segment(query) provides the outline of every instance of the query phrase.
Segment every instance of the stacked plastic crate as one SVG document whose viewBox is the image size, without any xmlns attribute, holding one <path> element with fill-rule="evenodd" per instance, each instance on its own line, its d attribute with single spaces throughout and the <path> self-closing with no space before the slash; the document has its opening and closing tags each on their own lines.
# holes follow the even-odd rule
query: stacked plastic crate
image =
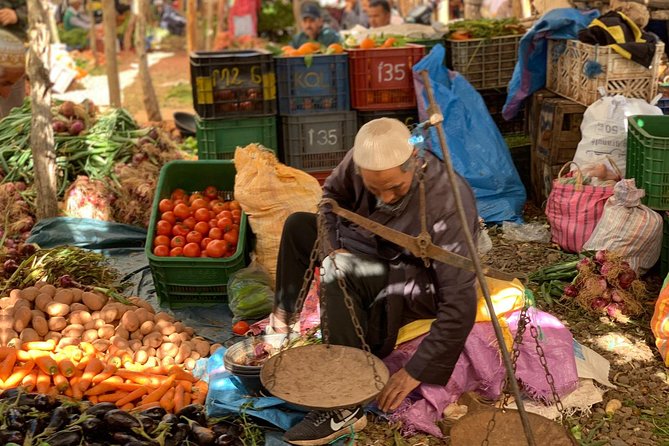
<svg viewBox="0 0 669 446">
<path fill-rule="evenodd" d="M 417 121 L 418 114 L 413 82 L 412 68 L 426 53 L 425 45 L 409 44 L 401 47 L 362 49 L 355 49 L 349 50 L 350 67 L 350 77 L 352 96 L 352 108 L 358 111 L 358 127 L 374 119 L 381 117 L 387 117 L 399 119 L 409 126 Z"/>
<path fill-rule="evenodd" d="M 243 147 L 251 143 L 259 143 L 268 148 L 277 151 L 276 88 L 273 58 L 271 53 L 259 50 L 247 50 L 245 51 L 193 52 L 190 57 L 192 90 L 194 107 L 197 113 L 196 124 L 196 133 L 199 159 L 233 159 L 235 149 L 239 146 Z"/>
<path fill-rule="evenodd" d="M 279 56 L 275 58 L 278 89 L 278 105 L 281 123 L 282 159 L 289 166 L 301 169 L 322 180 L 337 166 L 347 152 L 352 146 L 356 131 L 356 113 L 350 110 L 348 70 L 348 54 L 319 54 L 302 57 L 296 56 Z"/>
</svg>

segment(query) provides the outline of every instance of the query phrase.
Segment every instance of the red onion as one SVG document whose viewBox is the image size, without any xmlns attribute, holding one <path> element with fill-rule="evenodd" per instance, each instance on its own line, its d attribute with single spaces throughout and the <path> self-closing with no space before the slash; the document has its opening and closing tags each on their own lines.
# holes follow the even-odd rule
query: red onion
<svg viewBox="0 0 669 446">
<path fill-rule="evenodd" d="M 31 232 L 23 232 L 21 235 L 20 239 L 24 241 L 31 237 Z"/>
<path fill-rule="evenodd" d="M 10 249 L 15 248 L 16 244 L 14 240 L 10 239 L 6 239 L 4 243 L 5 247 L 9 248 Z"/>
<path fill-rule="evenodd" d="M 68 127 L 66 123 L 62 121 L 58 120 L 54 120 L 52 124 L 53 131 L 56 133 L 67 133 L 68 131 Z"/>
<path fill-rule="evenodd" d="M 594 258 L 595 258 L 595 262 L 600 264 L 604 263 L 607 259 L 608 250 L 601 250 L 601 251 L 597 251 Z"/>
<path fill-rule="evenodd" d="M 625 290 L 629 288 L 636 279 L 636 274 L 633 270 L 629 269 L 630 270 L 625 270 L 619 274 L 618 278 L 618 282 L 621 288 Z"/>
<path fill-rule="evenodd" d="M 18 251 L 20 255 L 25 256 L 29 256 L 35 253 L 37 248 L 36 249 L 36 245 L 29 243 L 19 245 Z"/>
<path fill-rule="evenodd" d="M 581 271 L 586 270 L 592 265 L 592 261 L 588 258 L 586 257 L 584 258 L 578 262 L 576 267 L 578 271 Z"/>
<path fill-rule="evenodd" d="M 606 276 L 608 276 L 611 271 L 613 267 L 613 266 L 611 263 L 611 262 L 606 261 L 601 264 L 600 271 L 601 275 Z"/>
<path fill-rule="evenodd" d="M 591 306 L 593 309 L 598 310 L 602 310 L 607 306 L 607 302 L 602 298 L 596 298 L 596 299 L 592 301 Z"/>
<path fill-rule="evenodd" d="M 573 298 L 578 296 L 579 292 L 577 287 L 573 285 L 569 285 L 564 288 L 564 295 L 568 296 Z"/>
<path fill-rule="evenodd" d="M 601 298 L 602 299 L 607 303 L 611 301 L 611 290 L 609 289 L 607 289 L 602 293 Z"/>
<path fill-rule="evenodd" d="M 621 314 L 620 304 L 616 303 L 611 303 L 606 306 L 606 311 L 608 316 L 612 318 L 613 318 Z"/>
<path fill-rule="evenodd" d="M 10 258 L 17 258 L 18 256 L 18 251 L 16 248 L 12 247 L 13 248 L 9 248 L 5 251 L 5 255 Z"/>
<path fill-rule="evenodd" d="M 69 129 L 69 131 L 70 135 L 75 136 L 79 135 L 81 132 L 85 130 L 85 124 L 80 120 L 75 120 L 70 124 Z"/>
<path fill-rule="evenodd" d="M 623 302 L 624 299 L 623 298 L 617 290 L 613 290 L 612 292 L 611 290 L 611 300 L 614 302 L 618 303 Z"/>
<path fill-rule="evenodd" d="M 6 274 L 7 273 L 11 274 L 13 273 L 17 270 L 19 266 L 16 262 L 15 260 L 11 259 L 4 261 L 3 268 Z"/>
<path fill-rule="evenodd" d="M 27 188 L 27 186 L 25 182 L 19 181 L 14 183 L 15 185 L 16 190 L 20 191 L 25 191 Z"/>
<path fill-rule="evenodd" d="M 158 140 L 159 138 L 159 134 L 156 128 L 153 128 L 149 131 L 148 136 L 148 137 L 154 140 Z"/>
<path fill-rule="evenodd" d="M 69 275 L 63 275 L 58 279 L 61 287 L 66 288 L 71 287 L 75 284 L 74 283 L 72 279 Z"/>
</svg>

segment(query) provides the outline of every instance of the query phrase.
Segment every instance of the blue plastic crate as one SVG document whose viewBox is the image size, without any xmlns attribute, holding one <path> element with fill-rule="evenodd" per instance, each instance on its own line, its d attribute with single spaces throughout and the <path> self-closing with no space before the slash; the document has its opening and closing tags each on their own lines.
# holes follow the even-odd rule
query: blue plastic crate
<svg viewBox="0 0 669 446">
<path fill-rule="evenodd" d="M 658 101 L 657 105 L 662 111 L 664 115 L 669 115 L 669 97 L 666 96 L 664 97 Z"/>
<path fill-rule="evenodd" d="M 316 55 L 309 57 L 275 57 L 278 92 L 278 106 L 280 115 L 293 115 L 319 113 L 330 113 L 350 110 L 348 63 L 348 57 L 346 53 L 336 55 Z"/>
</svg>

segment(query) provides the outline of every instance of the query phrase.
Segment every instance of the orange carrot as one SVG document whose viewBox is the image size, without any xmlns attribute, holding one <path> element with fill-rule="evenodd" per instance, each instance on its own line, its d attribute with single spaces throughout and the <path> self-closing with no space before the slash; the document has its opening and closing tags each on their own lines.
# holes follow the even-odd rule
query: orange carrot
<svg viewBox="0 0 669 446">
<path fill-rule="evenodd" d="M 42 394 L 47 393 L 51 385 L 51 376 L 40 369 L 37 376 L 36 387 L 37 392 Z"/>
<path fill-rule="evenodd" d="M 174 404 L 174 412 L 176 413 L 180 411 L 184 406 L 184 402 L 185 390 L 181 385 L 177 385 L 174 389 L 175 389 L 173 400 Z"/>
<path fill-rule="evenodd" d="M 125 397 L 115 402 L 117 407 L 121 407 L 138 399 L 148 392 L 146 387 L 140 387 L 135 390 L 131 392 Z"/>
<path fill-rule="evenodd" d="M 85 396 L 98 396 L 107 393 L 116 391 L 116 387 L 113 383 L 109 383 L 103 382 L 92 387 L 86 390 L 84 393 Z M 79 387 L 81 388 L 81 383 Z"/>
<path fill-rule="evenodd" d="M 69 378 L 70 377 L 74 376 L 75 372 L 75 367 L 72 361 L 71 360 L 67 358 L 63 358 L 58 362 L 58 366 L 60 371 L 64 376 Z"/>
<path fill-rule="evenodd" d="M 54 385 L 60 393 L 62 393 L 66 391 L 69 386 L 69 382 L 65 376 L 59 373 L 53 375 L 53 381 Z"/>
<path fill-rule="evenodd" d="M 162 398 L 165 394 L 173 385 L 177 375 L 171 375 L 164 380 L 159 386 L 158 388 L 154 390 L 145 397 L 142 401 L 143 404 L 158 401 Z"/>
<path fill-rule="evenodd" d="M 177 379 L 176 383 L 184 388 L 185 391 L 189 393 L 192 392 L 192 388 L 193 384 L 192 382 L 183 380 L 179 380 Z"/>
<path fill-rule="evenodd" d="M 74 361 L 79 362 L 83 357 L 84 356 L 82 350 L 77 346 L 73 345 L 69 345 L 60 349 L 60 353 L 62 353 Z"/>
<path fill-rule="evenodd" d="M 83 351 L 84 355 L 89 356 L 94 356 L 97 354 L 97 350 L 95 348 L 91 343 L 87 342 L 81 342 L 79 345 L 79 349 Z"/>
<path fill-rule="evenodd" d="M 184 407 L 190 405 L 191 403 L 192 393 L 190 392 L 185 392 L 184 397 Z"/>
<path fill-rule="evenodd" d="M 208 389 L 208 384 L 202 380 L 195 382 L 193 392 L 193 396 L 192 403 L 204 404 L 207 395 Z"/>
<path fill-rule="evenodd" d="M 115 402 L 125 397 L 130 394 L 127 392 L 115 392 L 113 393 L 109 393 L 98 396 L 99 403 L 100 402 Z"/>
<path fill-rule="evenodd" d="M 160 406 L 164 408 L 166 411 L 171 412 L 174 407 L 175 403 L 174 399 L 175 393 L 175 388 L 171 386 L 161 398 L 160 401 Z"/>
<path fill-rule="evenodd" d="M 70 386 L 68 386 L 66 390 L 63 393 L 63 395 L 67 396 L 67 397 L 75 399 L 74 398 L 74 392 L 72 387 Z"/>
<path fill-rule="evenodd" d="M 139 405 L 134 408 L 133 411 L 143 411 L 150 408 L 159 407 L 160 405 L 159 401 L 155 401 L 155 402 L 148 403 Z"/>
<path fill-rule="evenodd" d="M 17 356 L 15 351 L 11 351 L 6 357 L 2 363 L 0 363 L 0 381 L 4 381 L 8 379 L 12 372 L 16 363 Z"/>
<path fill-rule="evenodd" d="M 96 396 L 92 396 L 88 397 L 88 399 L 91 403 L 96 404 L 99 402 L 98 397 Z"/>
<path fill-rule="evenodd" d="M 129 411 L 133 409 L 135 407 L 134 404 L 130 403 L 128 403 L 119 408 L 124 411 Z"/>
<path fill-rule="evenodd" d="M 0 361 L 4 360 L 11 352 L 16 352 L 16 349 L 13 347 L 2 346 L 1 348 L 0 346 Z"/>
<path fill-rule="evenodd" d="M 142 385 L 149 385 L 158 386 L 165 380 L 164 376 L 157 375 L 153 375 L 142 372 L 130 371 L 122 369 L 116 372 L 116 375 L 121 377 L 132 381 Z"/>
<path fill-rule="evenodd" d="M 25 376 L 21 382 L 21 385 L 24 389 L 28 393 L 32 392 L 35 388 L 39 371 L 33 367 L 32 371 L 29 374 Z"/>
<path fill-rule="evenodd" d="M 90 387 L 93 377 L 99 373 L 104 369 L 104 365 L 101 360 L 95 357 L 91 357 L 87 364 L 79 384 L 80 388 L 84 392 Z"/>
<path fill-rule="evenodd" d="M 190 382 L 194 383 L 198 380 L 193 375 L 183 370 L 178 366 L 175 365 L 170 368 L 169 373 L 170 375 L 174 374 L 177 375 L 177 379 L 180 380 L 190 381 Z"/>
<path fill-rule="evenodd" d="M 134 383 L 114 383 L 115 387 L 119 390 L 131 392 L 143 387 L 147 389 L 145 390 L 148 392 L 154 389 L 156 387 L 148 386 L 142 386 L 138 384 Z"/>
<path fill-rule="evenodd" d="M 58 373 L 58 366 L 55 360 L 51 356 L 50 354 L 44 351 L 32 351 L 32 355 L 36 365 L 45 373 L 48 375 L 53 375 Z"/>
<path fill-rule="evenodd" d="M 77 374 L 70 379 L 70 387 L 72 390 L 73 398 L 77 400 L 82 400 L 84 396 L 84 394 L 80 387 L 80 385 L 81 375 Z"/>
<path fill-rule="evenodd" d="M 5 380 L 4 385 L 5 389 L 13 388 L 21 384 L 25 377 L 29 375 L 33 371 L 34 365 L 34 361 L 30 360 L 22 366 L 15 368 L 10 376 Z"/>
<path fill-rule="evenodd" d="M 22 362 L 26 362 L 33 359 L 33 358 L 30 352 L 28 351 L 22 350 L 18 350 L 17 348 L 16 352 L 16 356 L 17 360 Z"/>
<path fill-rule="evenodd" d="M 46 341 L 34 341 L 26 342 L 21 345 L 22 349 L 28 351 L 34 350 L 49 351 L 53 351 L 56 346 L 56 342 L 54 339 L 50 339 Z"/>
<path fill-rule="evenodd" d="M 101 382 L 113 376 L 117 369 L 117 367 L 111 364 L 107 364 L 103 370 L 103 371 L 99 373 L 92 378 L 92 384 L 96 384 Z"/>
</svg>

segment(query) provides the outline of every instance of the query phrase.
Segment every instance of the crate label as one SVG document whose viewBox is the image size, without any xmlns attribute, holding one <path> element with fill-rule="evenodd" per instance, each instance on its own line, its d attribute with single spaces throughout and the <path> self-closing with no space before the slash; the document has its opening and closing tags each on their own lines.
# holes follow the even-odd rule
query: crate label
<svg viewBox="0 0 669 446">
<path fill-rule="evenodd" d="M 307 152 L 311 149 L 329 150 L 338 149 L 342 146 L 341 135 L 341 129 L 332 123 L 325 123 L 323 124 L 311 124 L 305 127 L 304 131 L 305 149 Z"/>
<path fill-rule="evenodd" d="M 216 87 L 218 89 L 243 86 L 251 84 L 260 85 L 263 83 L 263 75 L 261 65 L 253 65 L 248 70 L 246 66 L 243 70 L 235 66 L 211 70 L 211 78 L 213 83 Z"/>
<path fill-rule="evenodd" d="M 331 90 L 335 87 L 332 77 L 332 72 L 328 69 L 324 69 L 322 70 L 296 71 L 293 76 L 293 87 L 297 95 L 311 94 L 315 95 L 330 94 Z M 308 89 L 308 92 L 303 91 Z"/>
<path fill-rule="evenodd" d="M 410 70 L 407 63 L 394 63 L 382 61 L 379 61 L 373 69 L 372 80 L 371 84 L 372 88 L 406 88 L 412 81 Z"/>
<path fill-rule="evenodd" d="M 275 73 L 265 73 L 262 75 L 263 91 L 264 91 L 263 96 L 263 100 L 272 100 L 276 99 L 276 90 Z"/>
<path fill-rule="evenodd" d="M 196 77 L 196 81 L 197 101 L 198 104 L 213 104 L 213 94 L 212 81 L 210 77 Z"/>
</svg>

